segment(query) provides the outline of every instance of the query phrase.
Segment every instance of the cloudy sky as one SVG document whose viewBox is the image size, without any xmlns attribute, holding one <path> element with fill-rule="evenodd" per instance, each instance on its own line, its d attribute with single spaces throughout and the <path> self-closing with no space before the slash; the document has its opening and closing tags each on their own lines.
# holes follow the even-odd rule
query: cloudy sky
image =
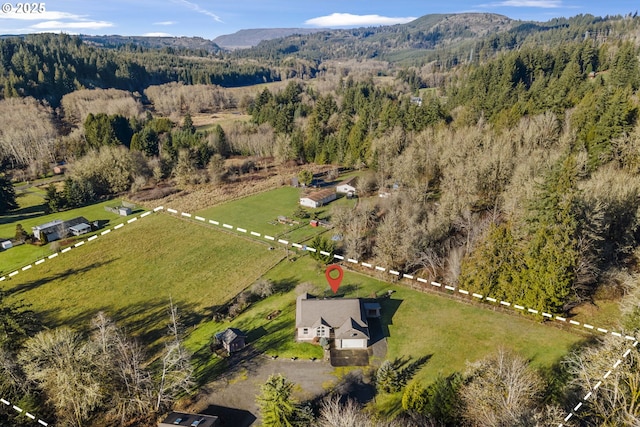
<svg viewBox="0 0 640 427">
<path fill-rule="evenodd" d="M 403 23 L 429 13 L 488 12 L 499 13 L 514 19 L 545 21 L 554 17 L 590 13 L 597 16 L 624 14 L 635 11 L 639 8 L 635 1 L 619 0 L 446 0 L 223 0 L 50 0 L 34 4 L 39 6 L 32 11 L 31 5 L 19 9 L 21 2 L 0 0 L 0 34 L 21 34 L 39 32 L 63 32 L 71 34 L 94 34 L 198 36 L 210 39 L 246 28 L 303 27 L 354 27 Z"/>
</svg>

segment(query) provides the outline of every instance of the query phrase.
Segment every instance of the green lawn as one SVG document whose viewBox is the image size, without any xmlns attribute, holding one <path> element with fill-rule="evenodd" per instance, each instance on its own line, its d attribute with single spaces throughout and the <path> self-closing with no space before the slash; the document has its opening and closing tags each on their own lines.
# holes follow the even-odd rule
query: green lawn
<svg viewBox="0 0 640 427">
<path fill-rule="evenodd" d="M 64 324 L 84 329 L 93 315 L 100 310 L 107 312 L 131 333 L 141 336 L 144 344 L 152 344 L 166 332 L 168 303 L 170 298 L 176 303 L 187 325 L 195 325 L 212 314 L 216 307 L 225 303 L 263 274 L 283 256 L 282 251 L 268 251 L 267 246 L 220 232 L 210 227 L 200 226 L 162 214 L 152 214 L 111 233 L 26 271 L 0 284 L 12 299 L 22 299 L 44 318 L 48 327 L 56 327 Z"/>
<path fill-rule="evenodd" d="M 388 359 L 410 356 L 415 358 L 431 356 L 416 378 L 428 383 L 440 374 L 445 375 L 464 370 L 467 362 L 477 360 L 494 352 L 500 347 L 510 349 L 531 360 L 534 367 L 543 368 L 552 366 L 575 345 L 583 340 L 584 336 L 539 323 L 535 318 L 522 315 L 510 315 L 455 301 L 443 296 L 423 293 L 377 280 L 361 274 L 345 271 L 344 280 L 337 294 L 349 297 L 366 297 L 386 294 L 387 290 L 394 290 L 391 298 L 382 300 L 383 317 L 388 337 Z M 320 357 L 305 346 L 293 343 L 295 320 L 295 285 L 308 281 L 316 286 L 316 294 L 320 296 L 332 296 L 323 271 L 306 255 L 294 262 L 282 262 L 266 274 L 282 292 L 256 304 L 232 322 L 206 322 L 189 337 L 188 345 L 196 354 L 205 355 L 210 336 L 231 326 L 244 329 L 255 346 L 269 354 L 285 357 Z M 202 357 L 199 368 L 203 375 L 212 370 L 217 361 Z M 281 314 L 272 321 L 267 320 L 266 315 L 280 309 Z"/>
<path fill-rule="evenodd" d="M 309 225 L 309 219 L 299 219 L 293 218 L 293 212 L 299 207 L 300 189 L 289 187 L 283 187 L 277 189 L 229 202 L 197 212 L 195 214 L 205 218 L 214 220 L 259 233 L 265 234 L 295 242 L 302 242 L 326 230 L 323 228 L 314 228 Z M 317 209 L 305 208 L 312 216 L 316 216 L 321 219 L 329 219 L 330 207 L 337 204 L 353 206 L 356 202 L 343 197 L 328 205 Z M 300 225 L 291 225 L 279 224 L 277 220 L 278 216 L 285 216 L 298 221 Z"/>
<path fill-rule="evenodd" d="M 11 239 L 15 236 L 16 225 L 20 224 L 27 233 L 32 234 L 32 227 L 41 224 L 58 219 L 65 220 L 81 216 L 91 221 L 99 220 L 106 221 L 109 227 L 125 221 L 129 218 L 119 216 L 105 210 L 105 206 L 118 206 L 122 201 L 116 199 L 71 210 L 51 214 L 43 215 L 43 207 L 37 205 L 38 198 L 37 193 L 28 193 L 24 196 L 19 196 L 20 209 L 9 214 L 0 216 L 0 240 Z M 5 274 L 52 253 L 49 245 L 35 245 L 27 244 L 18 246 L 6 251 L 0 252 L 0 276 Z M 92 234 L 87 234 L 77 239 L 85 239 Z"/>
</svg>

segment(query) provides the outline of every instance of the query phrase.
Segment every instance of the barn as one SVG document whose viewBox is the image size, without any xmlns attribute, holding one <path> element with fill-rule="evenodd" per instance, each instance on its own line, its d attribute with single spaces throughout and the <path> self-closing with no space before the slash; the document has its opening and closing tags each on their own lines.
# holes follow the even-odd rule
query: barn
<svg viewBox="0 0 640 427">
<path fill-rule="evenodd" d="M 300 205 L 305 207 L 316 208 L 323 206 L 329 203 L 337 198 L 337 194 L 333 188 L 318 191 L 310 193 L 300 198 Z"/>
</svg>

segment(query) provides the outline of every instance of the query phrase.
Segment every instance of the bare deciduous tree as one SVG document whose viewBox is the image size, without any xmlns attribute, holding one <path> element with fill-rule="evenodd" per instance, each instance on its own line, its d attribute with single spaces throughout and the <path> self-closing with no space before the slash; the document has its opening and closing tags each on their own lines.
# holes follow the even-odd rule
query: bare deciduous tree
<svg viewBox="0 0 640 427">
<path fill-rule="evenodd" d="M 461 389 L 461 398 L 464 405 L 464 416 L 473 426 L 485 426 L 504 427 L 518 425 L 526 418 L 531 416 L 537 404 L 537 400 L 542 389 L 542 382 L 539 376 L 529 368 L 526 360 L 501 348 L 497 353 L 477 362 L 470 364 L 466 374 L 467 380 Z"/>
</svg>

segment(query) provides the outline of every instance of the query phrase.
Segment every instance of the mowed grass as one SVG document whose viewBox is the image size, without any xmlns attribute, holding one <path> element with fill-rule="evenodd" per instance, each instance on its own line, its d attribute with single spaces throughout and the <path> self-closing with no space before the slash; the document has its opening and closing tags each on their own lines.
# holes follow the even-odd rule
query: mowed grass
<svg viewBox="0 0 640 427">
<path fill-rule="evenodd" d="M 369 277 L 359 273 L 346 271 L 337 297 L 365 297 L 386 295 L 389 290 L 393 291 L 391 298 L 381 298 L 383 322 L 388 344 L 387 359 L 430 357 L 415 378 L 426 383 L 432 382 L 439 375 L 447 375 L 465 369 L 467 362 L 472 362 L 494 353 L 499 348 L 509 349 L 530 360 L 534 367 L 544 369 L 549 368 L 558 362 L 571 348 L 584 340 L 585 336 L 571 330 L 562 330 L 548 324 L 541 324 L 538 318 L 492 311 L 489 307 L 472 305 L 435 294 L 424 293 Z M 255 304 L 231 322 L 207 322 L 190 336 L 188 344 L 195 353 L 200 355 L 200 372 L 205 376 L 218 361 L 207 357 L 209 340 L 212 335 L 231 326 L 244 329 L 253 345 L 269 354 L 281 357 L 320 357 L 306 347 L 294 342 L 296 285 L 305 282 L 314 284 L 316 296 L 334 297 L 325 279 L 324 271 L 307 255 L 293 262 L 281 262 L 264 276 L 273 281 L 281 292 Z M 267 315 L 279 309 L 281 314 L 273 320 L 266 319 Z M 379 364 L 382 360 L 372 361 Z"/>
<path fill-rule="evenodd" d="M 284 255 L 278 251 L 268 251 L 266 246 L 207 227 L 161 214 L 154 214 L 130 224 L 24 272 L 0 284 L 10 295 L 9 300 L 22 299 L 41 315 L 49 327 L 66 325 L 86 330 L 90 318 L 102 309 L 130 333 L 141 337 L 144 344 L 151 345 L 165 334 L 168 320 L 167 310 L 170 298 L 177 305 L 186 326 L 196 325 L 204 318 L 209 317 L 217 307 L 227 302 L 270 268 Z"/>
<path fill-rule="evenodd" d="M 282 187 L 273 190 L 229 202 L 210 208 L 199 211 L 196 214 L 205 218 L 225 223 L 259 233 L 289 240 L 293 242 L 302 242 L 324 231 L 324 228 L 314 228 L 309 225 L 310 218 L 306 219 L 293 218 L 293 213 L 299 207 L 300 189 L 291 187 Z M 319 219 L 329 219 L 331 205 L 344 204 L 351 206 L 355 204 L 355 200 L 349 200 L 343 197 L 326 206 L 315 209 L 309 208 L 304 209 L 312 216 L 316 215 Z M 300 223 L 296 225 L 279 224 L 277 220 L 278 216 L 285 216 Z"/>
<path fill-rule="evenodd" d="M 27 233 L 32 234 L 32 227 L 58 219 L 66 220 L 81 216 L 92 222 L 99 219 L 109 227 L 125 221 L 131 217 L 122 217 L 105 210 L 105 206 L 117 206 L 121 204 L 121 200 L 117 199 L 107 201 L 71 210 L 44 215 L 42 214 L 44 207 L 38 204 L 38 194 L 26 193 L 26 195 L 17 197 L 21 208 L 6 215 L 0 216 L 0 240 L 10 239 L 14 238 L 16 227 L 19 223 Z M 53 253 L 49 245 L 39 245 L 25 244 L 0 252 L 0 275 L 3 275 L 43 257 Z M 80 239 L 86 239 L 90 234 L 69 240 L 69 242 Z"/>
</svg>

